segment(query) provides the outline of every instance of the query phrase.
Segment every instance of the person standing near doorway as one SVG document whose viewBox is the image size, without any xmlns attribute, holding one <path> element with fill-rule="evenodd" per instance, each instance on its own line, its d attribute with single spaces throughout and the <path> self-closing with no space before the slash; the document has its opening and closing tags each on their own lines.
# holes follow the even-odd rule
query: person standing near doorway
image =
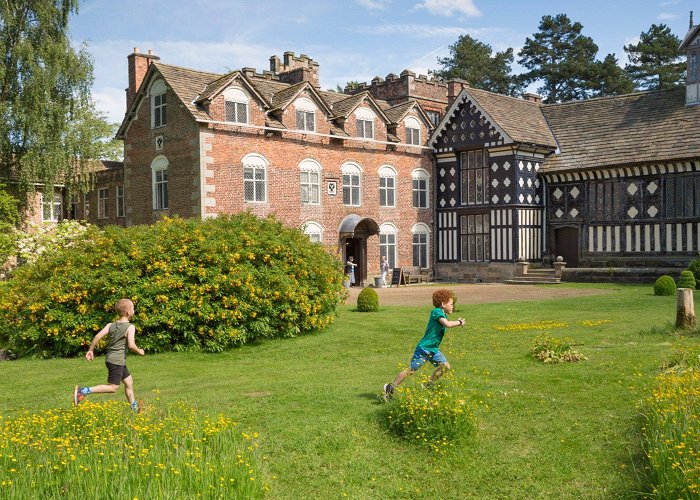
<svg viewBox="0 0 700 500">
<path fill-rule="evenodd" d="M 346 264 L 346 273 L 349 277 L 350 285 L 354 286 L 356 281 L 355 278 L 355 268 L 358 264 L 354 263 L 354 258 L 353 256 L 349 256 L 347 261 Z"/>
<path fill-rule="evenodd" d="M 381 272 L 382 286 L 384 288 L 387 286 L 386 277 L 389 271 L 389 264 L 385 255 L 384 254 L 381 258 L 380 269 Z"/>
</svg>

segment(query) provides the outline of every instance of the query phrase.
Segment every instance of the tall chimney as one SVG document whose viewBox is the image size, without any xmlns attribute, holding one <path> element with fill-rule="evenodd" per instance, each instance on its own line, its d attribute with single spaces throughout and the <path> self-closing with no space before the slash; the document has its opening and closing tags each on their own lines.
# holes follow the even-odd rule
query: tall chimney
<svg viewBox="0 0 700 500">
<path fill-rule="evenodd" d="M 134 47 L 133 53 L 128 56 L 128 71 L 129 85 L 126 90 L 127 106 L 127 110 L 129 109 L 151 64 L 155 61 L 160 60 L 159 56 L 154 55 L 151 49 L 148 50 L 148 54 L 141 54 L 138 47 Z"/>
<path fill-rule="evenodd" d="M 686 105 L 700 105 L 700 25 L 693 26 L 692 13 L 691 11 L 690 22 L 690 28 L 679 48 L 680 51 L 685 51 L 687 59 L 686 82 Z"/>
</svg>

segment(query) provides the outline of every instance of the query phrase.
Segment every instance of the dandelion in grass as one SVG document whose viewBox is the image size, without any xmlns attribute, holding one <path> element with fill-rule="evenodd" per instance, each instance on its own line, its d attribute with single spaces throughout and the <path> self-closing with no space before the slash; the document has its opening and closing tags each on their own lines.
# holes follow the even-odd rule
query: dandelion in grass
<svg viewBox="0 0 700 500">
<path fill-rule="evenodd" d="M 514 323 L 503 325 L 495 325 L 493 328 L 498 331 L 515 331 L 538 330 L 544 330 L 558 328 L 565 328 L 569 326 L 568 322 L 548 320 L 529 323 Z"/>
</svg>

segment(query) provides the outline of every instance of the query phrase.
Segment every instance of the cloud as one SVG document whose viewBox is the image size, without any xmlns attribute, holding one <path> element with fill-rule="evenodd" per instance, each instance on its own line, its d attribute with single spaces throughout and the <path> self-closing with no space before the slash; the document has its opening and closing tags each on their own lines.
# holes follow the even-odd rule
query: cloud
<svg viewBox="0 0 700 500">
<path fill-rule="evenodd" d="M 432 14 L 446 17 L 451 16 L 454 14 L 463 14 L 472 17 L 477 17 L 483 15 L 481 13 L 474 3 L 474 0 L 424 0 L 413 8 L 418 9 L 425 9 Z"/>
<path fill-rule="evenodd" d="M 662 12 L 657 16 L 657 20 L 662 21 L 668 21 L 677 19 L 680 17 L 676 14 L 672 13 Z"/>
<path fill-rule="evenodd" d="M 454 38 L 469 32 L 463 28 L 454 27 L 431 26 L 415 24 L 389 24 L 385 25 L 380 25 L 358 28 L 358 32 L 375 35 L 397 35 L 424 38 L 449 37 Z"/>
<path fill-rule="evenodd" d="M 385 10 L 388 4 L 391 3 L 391 0 L 355 0 L 356 3 L 370 10 Z"/>
</svg>

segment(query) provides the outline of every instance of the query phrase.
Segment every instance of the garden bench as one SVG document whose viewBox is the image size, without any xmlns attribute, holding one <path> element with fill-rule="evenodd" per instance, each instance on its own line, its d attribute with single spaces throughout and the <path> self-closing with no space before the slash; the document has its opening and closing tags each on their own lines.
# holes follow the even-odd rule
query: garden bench
<svg viewBox="0 0 700 500">
<path fill-rule="evenodd" d="M 409 267 L 404 267 L 403 272 L 406 283 L 407 284 L 419 283 L 423 283 L 426 278 L 421 272 L 420 267 L 416 266 L 411 266 Z"/>
</svg>

